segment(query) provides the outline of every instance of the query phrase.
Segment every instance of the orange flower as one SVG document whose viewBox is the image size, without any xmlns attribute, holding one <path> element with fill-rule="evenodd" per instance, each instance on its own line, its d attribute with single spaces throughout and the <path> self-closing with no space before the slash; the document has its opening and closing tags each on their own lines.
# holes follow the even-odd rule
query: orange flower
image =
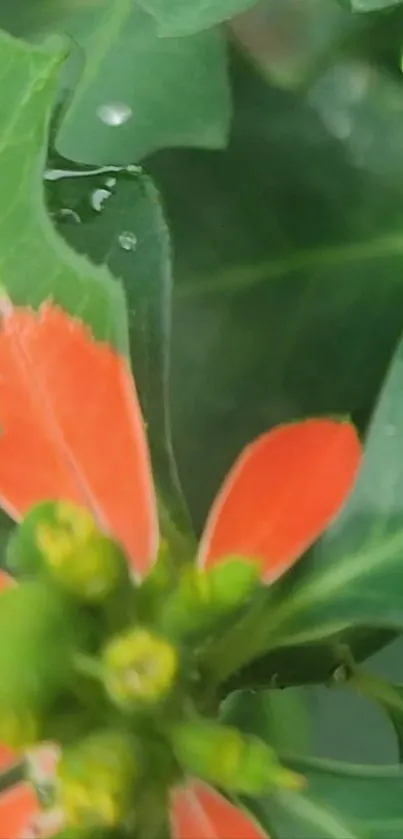
<svg viewBox="0 0 403 839">
<path fill-rule="evenodd" d="M 123 545 L 134 573 L 143 576 L 156 558 L 158 542 L 158 523 L 150 460 L 142 417 L 134 384 L 127 362 L 108 346 L 95 341 L 83 325 L 48 302 L 37 312 L 7 303 L 4 307 L 0 337 L 0 505 L 17 521 L 35 504 L 46 499 L 71 501 L 90 509 L 102 531 L 111 535 Z M 310 419 L 303 422 L 281 426 L 259 437 L 244 450 L 225 480 L 209 514 L 200 547 L 198 562 L 207 568 L 232 554 L 258 559 L 263 582 L 270 582 L 286 571 L 336 516 L 354 481 L 360 458 L 360 445 L 352 425 L 328 419 Z M 176 839 L 255 839 L 263 835 L 261 829 L 245 814 L 208 786 L 190 779 L 188 786 L 175 790 L 172 796 L 172 829 Z M 24 785 L 0 798 L 0 839 L 16 839 L 36 810 L 30 789 Z"/>
</svg>

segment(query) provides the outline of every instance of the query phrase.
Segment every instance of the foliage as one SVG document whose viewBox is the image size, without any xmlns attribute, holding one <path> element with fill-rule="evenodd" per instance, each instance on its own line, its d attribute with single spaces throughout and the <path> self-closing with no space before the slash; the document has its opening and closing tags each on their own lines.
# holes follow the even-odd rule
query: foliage
<svg viewBox="0 0 403 839">
<path fill-rule="evenodd" d="M 389 670 L 373 677 L 364 661 L 402 635 L 403 625 L 403 231 L 403 85 L 401 74 L 403 3 L 392 0 L 175 0 L 20 0 L 0 7 L 0 281 L 14 303 L 36 306 L 49 297 L 90 326 L 95 336 L 121 351 L 133 365 L 147 427 L 164 536 L 183 560 L 200 533 L 216 489 L 237 454 L 250 439 L 278 423 L 314 414 L 352 417 L 364 442 L 363 464 L 356 485 L 341 514 L 292 571 L 270 588 L 270 615 L 261 625 L 255 660 L 223 675 L 221 720 L 258 735 L 277 751 L 283 763 L 307 779 L 306 789 L 276 792 L 250 805 L 273 839 L 366 839 L 402 836 L 403 816 L 402 734 L 403 722 L 401 643 Z M 322 743 L 315 742 L 317 726 L 305 737 L 313 702 L 324 697 L 306 686 L 318 684 L 355 691 L 373 701 L 395 728 L 396 755 L 385 744 L 383 766 L 353 765 L 332 760 L 335 750 L 331 722 Z M 11 525 L 4 515 L 0 530 L 3 557 Z M 247 615 L 239 627 L 240 640 L 251 627 Z M 222 663 L 226 633 L 215 658 Z"/>
</svg>

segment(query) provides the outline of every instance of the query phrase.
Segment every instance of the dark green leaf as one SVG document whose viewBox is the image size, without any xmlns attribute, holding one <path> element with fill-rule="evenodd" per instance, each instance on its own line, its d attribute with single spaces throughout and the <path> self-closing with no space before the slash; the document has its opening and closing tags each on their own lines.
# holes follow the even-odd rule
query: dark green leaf
<svg viewBox="0 0 403 839">
<path fill-rule="evenodd" d="M 147 163 L 165 199 L 176 255 L 172 345 L 172 417 L 174 445 L 185 490 L 197 527 L 201 530 L 208 508 L 224 475 L 243 446 L 257 434 L 279 422 L 315 413 L 351 414 L 363 427 L 403 326 L 403 241 L 400 233 L 403 201 L 403 176 L 386 183 L 368 169 L 355 167 L 343 143 L 330 135 L 312 108 L 296 97 L 267 86 L 238 60 L 235 67 L 236 117 L 231 145 L 225 154 L 185 152 L 160 155 Z"/>
<path fill-rule="evenodd" d="M 337 669 L 344 664 L 349 654 L 358 663 L 365 660 L 396 638 L 396 633 L 390 630 L 352 628 L 320 643 L 304 645 L 302 650 L 298 646 L 271 651 L 237 673 L 222 687 L 224 695 L 231 691 L 244 687 L 255 689 L 271 687 L 280 689 L 292 686 L 327 683 Z"/>
</svg>

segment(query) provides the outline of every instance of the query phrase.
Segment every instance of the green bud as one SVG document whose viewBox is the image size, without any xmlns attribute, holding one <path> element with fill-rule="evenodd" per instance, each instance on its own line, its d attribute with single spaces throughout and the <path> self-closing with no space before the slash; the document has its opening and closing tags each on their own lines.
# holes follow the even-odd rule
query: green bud
<svg viewBox="0 0 403 839">
<path fill-rule="evenodd" d="M 8 588 L 0 592 L 0 708 L 2 713 L 14 713 L 17 708 L 40 718 L 53 702 L 66 688 L 70 687 L 74 678 L 74 658 L 77 653 L 88 641 L 86 615 L 81 615 L 52 587 L 42 580 L 25 580 L 19 585 Z"/>
<path fill-rule="evenodd" d="M 172 745 L 178 761 L 192 773 L 223 788 L 244 794 L 261 795 L 273 786 L 292 788 L 299 788 L 301 784 L 299 776 L 281 766 L 278 761 L 274 751 L 257 738 L 244 735 L 236 729 L 213 722 L 200 720 L 178 724 L 171 733 Z"/>
<path fill-rule="evenodd" d="M 44 566 L 54 582 L 79 600 L 90 602 L 102 602 L 117 589 L 122 582 L 129 579 L 127 561 L 121 548 L 111 539 L 99 531 L 94 520 L 88 511 L 66 502 L 58 502 L 53 505 L 53 520 L 38 521 L 36 525 L 36 543 L 41 553 Z"/>
<path fill-rule="evenodd" d="M 67 828 L 76 829 L 114 828 L 131 815 L 133 808 L 133 799 L 141 771 L 141 765 L 137 743 L 127 732 L 104 730 L 90 736 L 80 743 L 64 752 L 56 771 L 56 790 L 55 794 L 56 806 L 60 807 L 64 815 Z"/>
<path fill-rule="evenodd" d="M 234 557 L 230 557 L 206 571 L 211 590 L 211 602 L 218 611 L 230 611 L 242 605 L 251 595 L 258 586 L 260 577 L 260 565 L 255 561 Z"/>
<path fill-rule="evenodd" d="M 31 510 L 14 533 L 9 543 L 7 551 L 7 566 L 11 572 L 20 576 L 47 576 L 59 587 L 81 601 L 100 602 L 106 599 L 122 582 L 126 583 L 129 578 L 128 565 L 122 549 L 111 539 L 99 531 L 93 518 L 88 511 L 68 502 L 43 502 Z"/>
</svg>

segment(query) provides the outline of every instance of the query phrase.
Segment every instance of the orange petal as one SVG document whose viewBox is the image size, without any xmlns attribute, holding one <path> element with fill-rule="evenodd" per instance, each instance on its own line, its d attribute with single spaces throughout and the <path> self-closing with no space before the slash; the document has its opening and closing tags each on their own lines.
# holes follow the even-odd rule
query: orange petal
<svg viewBox="0 0 403 839">
<path fill-rule="evenodd" d="M 39 811 L 37 800 L 31 787 L 27 784 L 21 784 L 16 787 L 5 792 L 0 795 L 0 839 L 21 839 L 28 827 Z"/>
<path fill-rule="evenodd" d="M 0 504 L 12 517 L 19 518 L 34 504 L 42 500 L 68 500 L 89 507 L 103 529 L 116 537 L 126 549 L 136 570 L 144 573 L 156 550 L 157 534 L 156 508 L 145 432 L 136 392 L 126 361 L 107 345 L 96 342 L 84 326 L 57 307 L 47 303 L 37 313 L 28 308 L 14 308 L 8 303 L 3 306 L 2 326 L 0 334 Z"/>
<path fill-rule="evenodd" d="M 209 786 L 197 781 L 193 781 L 186 786 L 178 789 L 172 794 L 171 815 L 172 832 L 174 839 L 263 839 L 267 839 L 267 835 L 259 825 L 248 815 L 242 810 L 231 803 Z"/>
<path fill-rule="evenodd" d="M 258 438 L 244 450 L 228 475 L 212 507 L 201 543 L 200 562 L 210 567 L 227 555 L 235 554 L 258 559 L 261 564 L 262 579 L 266 581 L 275 579 L 287 570 L 317 538 L 339 511 L 354 481 L 360 461 L 361 447 L 352 424 L 326 419 L 310 419 L 302 422 L 280 426 Z"/>
</svg>

